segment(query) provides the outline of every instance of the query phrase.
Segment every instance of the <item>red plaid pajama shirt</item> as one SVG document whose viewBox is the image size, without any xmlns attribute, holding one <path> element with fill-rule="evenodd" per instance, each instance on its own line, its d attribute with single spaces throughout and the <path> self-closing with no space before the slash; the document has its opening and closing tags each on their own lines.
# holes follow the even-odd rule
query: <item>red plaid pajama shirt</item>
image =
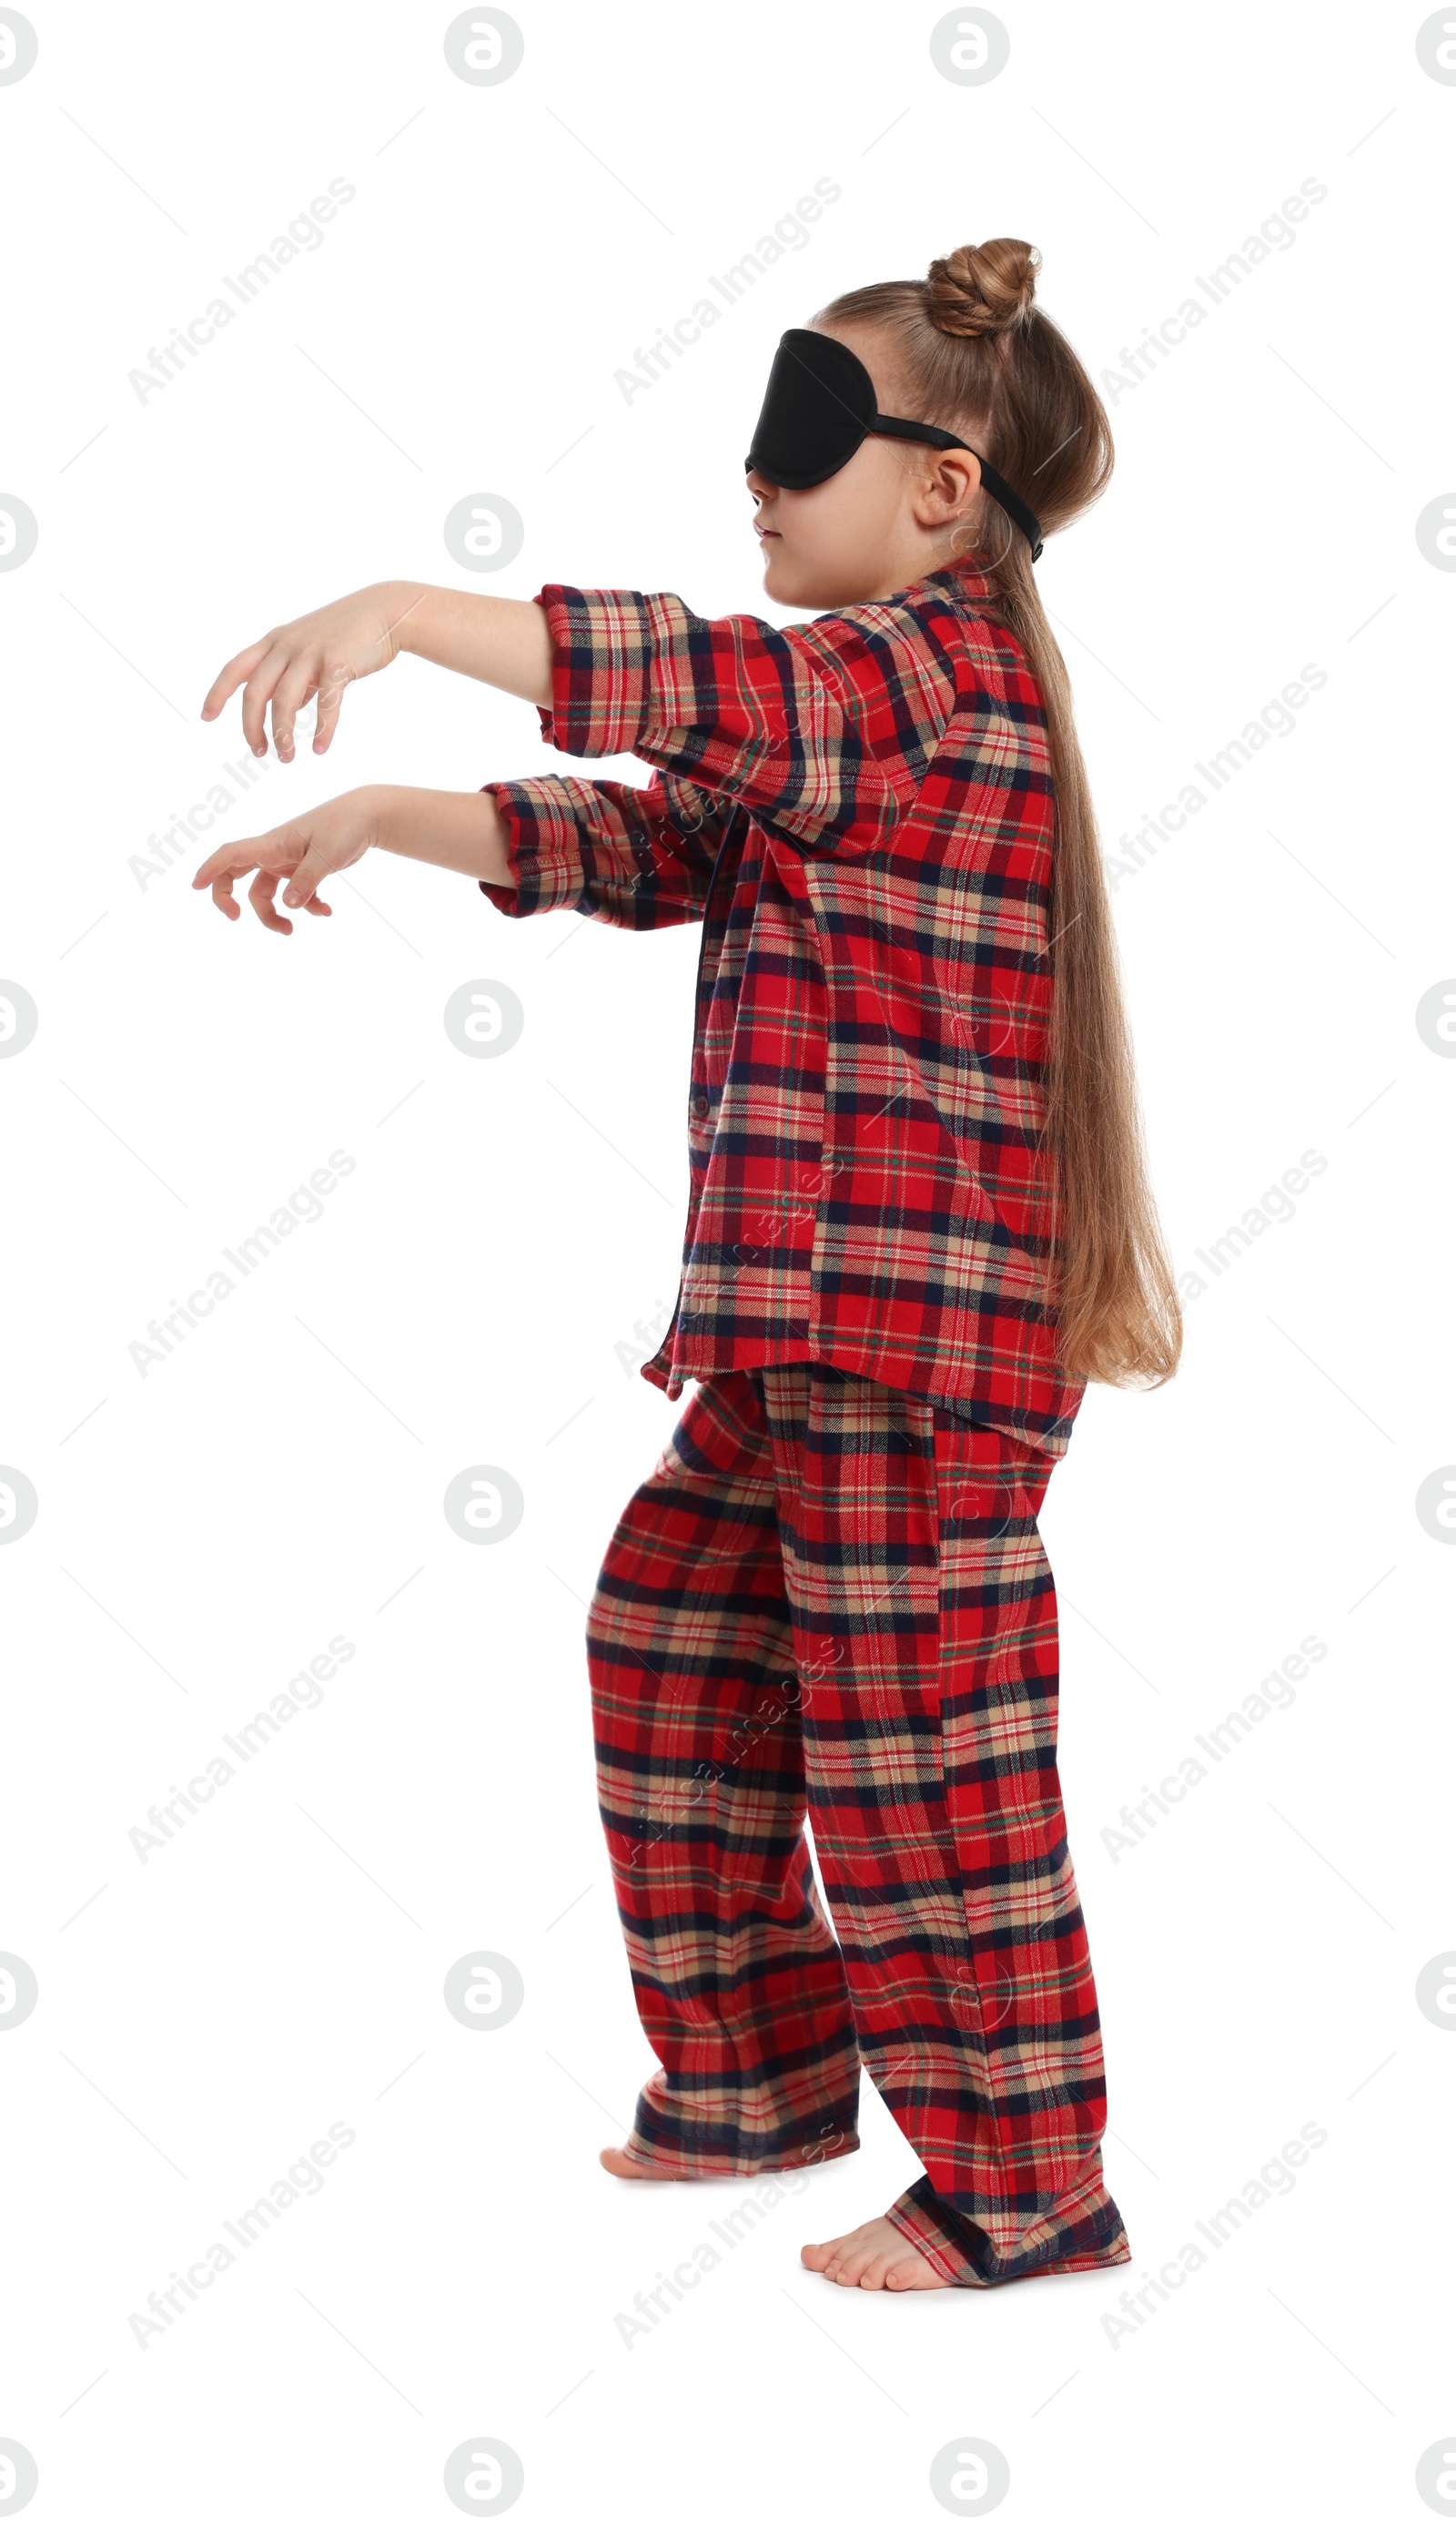
<svg viewBox="0 0 1456 2525">
<path fill-rule="evenodd" d="M 631 2152 L 666 2170 L 756 2171 L 855 2145 L 845 2047 L 857 2048 L 928 2171 L 892 2214 L 959 2285 L 1127 2259 L 1120 2218 L 1101 2182 L 1102 2078 L 1095 2002 L 1055 1781 L 1055 1602 L 1043 1559 L 1026 1608 L 1036 1508 L 1085 1391 L 1060 1372 L 1043 1290 L 1054 1176 L 1043 1147 L 1052 812 L 1044 709 L 1017 642 L 988 616 L 985 576 L 958 564 L 898 595 L 780 630 L 752 617 L 696 618 L 675 595 L 545 587 L 555 665 L 545 738 L 576 757 L 635 756 L 657 767 L 649 787 L 558 777 L 492 782 L 516 885 L 481 887 L 511 917 L 564 906 L 628 929 L 702 922 L 689 1118 L 690 1195 L 679 1301 L 661 1347 L 641 1372 L 672 1398 L 701 1382 L 667 1456 L 627 1508 L 606 1559 L 588 1625 L 603 1810 L 640 2009 L 663 2066 L 640 2102 Z M 740 1429 L 736 1472 L 754 1508 L 731 1621 L 681 1542 L 708 1417 L 719 1405 Z M 721 1757 L 742 1690 L 766 1678 L 754 1624 L 765 1481 L 773 1497 L 780 1663 L 799 1665 L 801 1690 L 747 1756 Z M 844 1769 L 843 1726 L 812 1715 L 801 1661 L 826 1627 L 854 1673 L 893 1669 Z M 904 1879 L 863 1936 L 864 1898 L 838 1857 L 855 1812 L 880 1885 Z M 1023 1559 L 1009 1591 L 998 1576 L 1006 1520 L 956 1513 L 968 1474 L 1015 1511 Z M 891 1590 L 929 1556 L 934 1603 L 911 1617 L 866 1590 L 889 1557 Z M 806 1794 L 850 1981 L 817 1912 L 801 1830 Z M 860 1392 L 859 1438 L 851 1449 L 824 1441 L 825 1399 Z M 715 1823 L 684 1810 L 685 1780 L 712 1776 Z M 828 1594 L 811 1620 L 801 1564 L 807 1552 Z M 973 1895 L 1009 1874 L 1017 1899 Z"/>
</svg>

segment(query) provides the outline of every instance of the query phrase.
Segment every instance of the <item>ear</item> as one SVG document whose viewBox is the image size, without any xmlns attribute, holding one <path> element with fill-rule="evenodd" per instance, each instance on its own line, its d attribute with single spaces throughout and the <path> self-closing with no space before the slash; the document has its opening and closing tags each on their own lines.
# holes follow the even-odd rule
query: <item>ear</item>
<svg viewBox="0 0 1456 2525">
<path fill-rule="evenodd" d="M 924 450 L 925 463 L 912 495 L 911 508 L 916 523 L 932 532 L 963 520 L 975 504 L 981 489 L 981 470 L 978 458 L 968 449 Z"/>
</svg>

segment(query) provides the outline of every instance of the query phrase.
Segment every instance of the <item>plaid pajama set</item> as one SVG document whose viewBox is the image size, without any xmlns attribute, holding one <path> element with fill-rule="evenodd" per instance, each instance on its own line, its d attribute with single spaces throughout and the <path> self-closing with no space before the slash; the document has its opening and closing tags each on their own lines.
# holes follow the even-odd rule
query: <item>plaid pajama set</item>
<svg viewBox="0 0 1456 2525">
<path fill-rule="evenodd" d="M 641 1372 L 671 1399 L 697 1388 L 608 1544 L 587 1624 L 601 1804 L 640 2015 L 660 2065 L 640 2096 L 628 2155 L 662 2174 L 754 2175 L 852 2152 L 861 2062 L 926 2169 L 888 2214 L 948 2282 L 974 2287 L 1131 2258 L 1100 2161 L 1106 2107 L 1097 2006 L 1056 1774 L 1057 1613 L 1037 1513 L 1084 1392 L 1059 1373 L 1043 1290 L 1053 1185 L 1039 1138 L 1044 1115 L 1052 798 L 1043 708 L 1018 644 L 989 616 L 987 579 L 960 563 L 903 592 L 780 630 L 752 617 L 696 618 L 675 595 L 543 588 L 555 663 L 543 736 L 573 757 L 637 756 L 656 768 L 648 787 L 563 776 L 491 782 L 517 885 L 481 887 L 511 917 L 563 907 L 628 929 L 702 923 L 689 1123 L 690 1195 L 680 1294 L 667 1335 Z M 821 1905 L 803 1830 L 807 1812 L 834 1927 Z"/>
</svg>

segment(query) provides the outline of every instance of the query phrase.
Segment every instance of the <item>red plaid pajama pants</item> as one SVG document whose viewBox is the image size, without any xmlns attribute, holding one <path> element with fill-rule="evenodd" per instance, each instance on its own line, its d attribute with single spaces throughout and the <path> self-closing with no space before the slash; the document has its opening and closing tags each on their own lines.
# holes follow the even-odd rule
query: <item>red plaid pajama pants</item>
<svg viewBox="0 0 1456 2525">
<path fill-rule="evenodd" d="M 587 1625 L 601 1805 L 639 2012 L 660 2065 L 641 2094 L 627 2154 L 666 2174 L 754 2175 L 853 2151 L 861 2062 L 926 2169 L 888 2214 L 948 2280 L 967 2287 L 1128 2261 L 1131 2250 L 1101 2170 L 1105 2103 L 1098 2013 L 1056 1775 L 1057 1622 L 1052 1577 L 1036 1522 L 1051 1460 L 934 1403 L 815 1362 L 735 1370 L 699 1384 L 654 1472 L 627 1503 L 603 1563 Z M 820 1904 L 803 1828 L 806 1810 L 838 1939 Z"/>
</svg>

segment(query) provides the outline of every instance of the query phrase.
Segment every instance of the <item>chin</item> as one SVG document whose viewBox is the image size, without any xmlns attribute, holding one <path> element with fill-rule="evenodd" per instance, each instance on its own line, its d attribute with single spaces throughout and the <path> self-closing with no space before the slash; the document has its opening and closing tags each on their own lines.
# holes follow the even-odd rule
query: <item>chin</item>
<svg viewBox="0 0 1456 2525">
<path fill-rule="evenodd" d="M 812 573 L 770 547 L 765 547 L 765 562 L 762 584 L 764 593 L 776 603 L 792 608 L 821 609 L 833 601 L 813 584 Z"/>
</svg>

